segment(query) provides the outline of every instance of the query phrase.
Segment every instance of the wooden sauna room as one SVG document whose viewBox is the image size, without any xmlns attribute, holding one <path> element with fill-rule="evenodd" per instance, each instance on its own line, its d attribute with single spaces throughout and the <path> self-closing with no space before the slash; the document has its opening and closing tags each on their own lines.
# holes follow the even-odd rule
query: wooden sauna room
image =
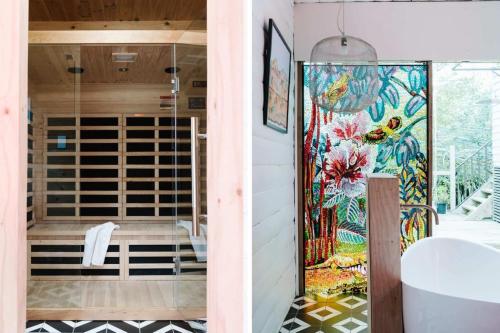
<svg viewBox="0 0 500 333">
<path fill-rule="evenodd" d="M 197 0 L 31 0 L 29 12 L 28 89 L 29 104 L 28 137 L 28 269 L 27 314 L 29 320 L 192 319 L 206 317 L 207 218 L 206 197 L 206 100 L 207 78 L 206 35 L 206 2 Z M 115 225 L 101 265 L 83 265 L 87 231 L 109 221 Z"/>
</svg>

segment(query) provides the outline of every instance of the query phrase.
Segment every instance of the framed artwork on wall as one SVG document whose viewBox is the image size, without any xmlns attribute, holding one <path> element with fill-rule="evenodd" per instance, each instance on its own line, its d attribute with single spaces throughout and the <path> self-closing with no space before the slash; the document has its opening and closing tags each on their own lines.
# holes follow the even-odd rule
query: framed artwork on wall
<svg viewBox="0 0 500 333">
<path fill-rule="evenodd" d="M 264 124 L 280 132 L 286 133 L 288 129 L 289 90 L 290 88 L 291 64 L 291 51 L 279 30 L 273 20 L 270 18 L 267 34 L 266 46 L 264 55 L 265 59 L 264 90 Z"/>
</svg>

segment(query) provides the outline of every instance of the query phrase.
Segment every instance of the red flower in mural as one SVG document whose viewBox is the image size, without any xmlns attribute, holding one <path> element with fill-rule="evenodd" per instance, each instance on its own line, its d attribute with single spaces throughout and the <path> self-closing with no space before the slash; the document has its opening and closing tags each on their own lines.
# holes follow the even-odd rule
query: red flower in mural
<svg viewBox="0 0 500 333">
<path fill-rule="evenodd" d="M 329 183 L 349 197 L 355 198 L 364 192 L 366 180 L 365 175 L 371 171 L 370 154 L 370 146 L 360 146 L 352 141 L 343 141 L 328 153 L 327 152 L 325 172 L 330 181 Z"/>
<path fill-rule="evenodd" d="M 365 112 L 358 112 L 357 114 L 350 116 L 352 115 L 338 116 L 331 124 L 328 133 L 332 133 L 333 137 L 339 140 L 354 140 L 358 142 L 362 142 L 362 136 L 368 131 L 369 115 Z"/>
</svg>

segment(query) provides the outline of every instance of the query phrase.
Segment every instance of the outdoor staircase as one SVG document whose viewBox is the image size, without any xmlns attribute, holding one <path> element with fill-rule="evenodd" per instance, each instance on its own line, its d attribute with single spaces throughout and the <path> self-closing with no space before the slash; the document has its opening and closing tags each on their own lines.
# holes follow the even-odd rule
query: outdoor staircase
<svg viewBox="0 0 500 333">
<path fill-rule="evenodd" d="M 491 178 L 484 184 L 473 194 L 460 205 L 457 209 L 458 212 L 464 215 L 466 220 L 480 220 L 487 219 L 491 218 L 493 198 L 493 186 Z"/>
<path fill-rule="evenodd" d="M 485 144 L 476 151 L 456 167 L 456 179 L 457 183 L 456 190 L 456 200 L 457 208 L 455 212 L 465 215 L 465 220 L 475 220 L 492 219 L 493 189 L 492 155 L 490 144 Z"/>
</svg>

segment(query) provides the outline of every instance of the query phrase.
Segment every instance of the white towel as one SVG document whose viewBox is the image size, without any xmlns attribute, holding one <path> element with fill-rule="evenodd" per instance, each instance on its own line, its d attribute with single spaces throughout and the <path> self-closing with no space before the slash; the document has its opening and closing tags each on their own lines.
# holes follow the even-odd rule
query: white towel
<svg viewBox="0 0 500 333">
<path fill-rule="evenodd" d="M 103 224 L 99 225 L 87 230 L 85 240 L 84 255 L 82 264 L 86 267 L 90 267 L 90 264 L 98 266 L 103 266 L 105 258 L 110 241 L 113 230 L 117 229 L 120 227 L 111 222 L 108 222 Z"/>
<path fill-rule="evenodd" d="M 101 226 L 102 225 L 98 225 L 87 230 L 86 233 L 84 247 L 84 254 L 83 258 L 82 265 L 86 267 L 89 267 L 91 263 L 92 257 L 94 250 L 98 232 L 100 230 Z"/>
<path fill-rule="evenodd" d="M 184 221 L 180 220 L 177 224 L 184 228 L 188 231 L 191 243 L 195 252 L 196 257 L 198 262 L 207 262 L 207 224 L 200 224 L 200 236 L 196 237 L 192 235 L 192 221 Z"/>
</svg>

